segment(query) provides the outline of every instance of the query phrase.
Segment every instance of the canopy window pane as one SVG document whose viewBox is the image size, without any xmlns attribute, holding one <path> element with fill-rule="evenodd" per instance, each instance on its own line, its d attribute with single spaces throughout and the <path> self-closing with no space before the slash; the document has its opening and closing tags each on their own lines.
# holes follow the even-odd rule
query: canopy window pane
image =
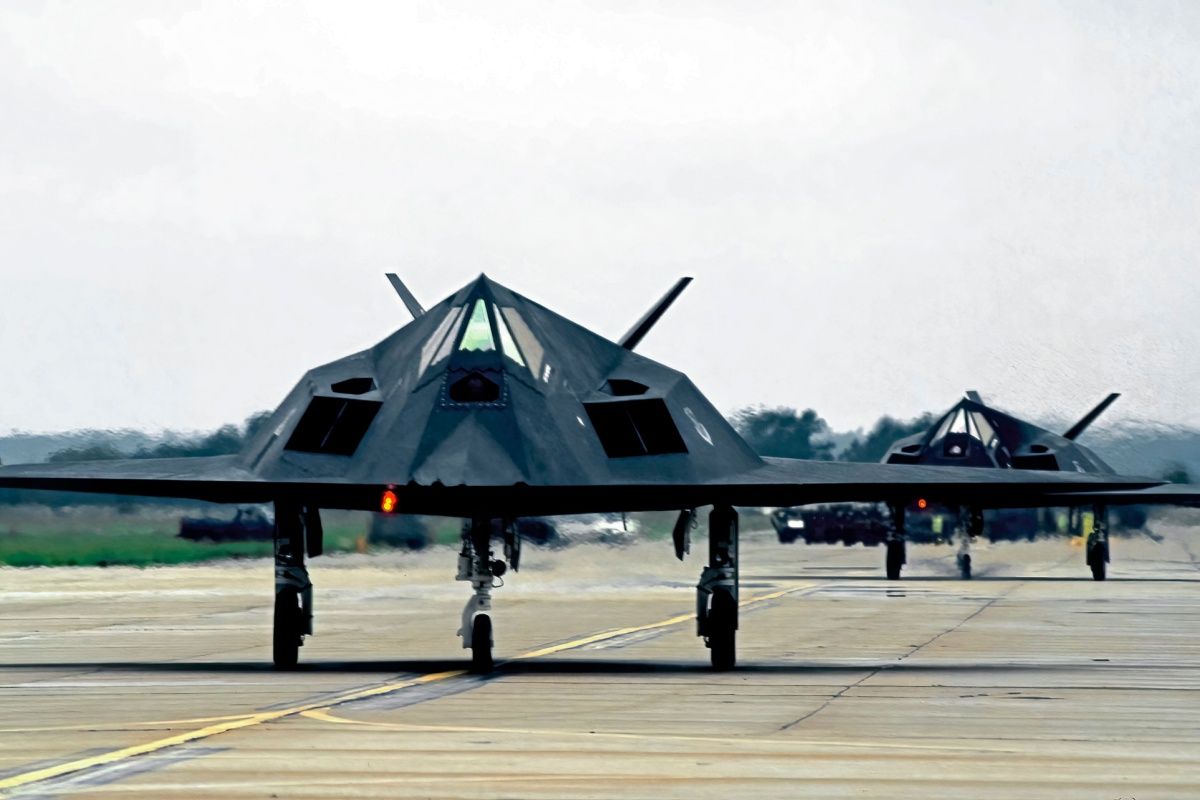
<svg viewBox="0 0 1200 800">
<path fill-rule="evenodd" d="M 474 351 L 487 352 L 494 351 L 496 347 L 484 299 L 477 299 L 459 345 L 459 351 Z"/>
<path fill-rule="evenodd" d="M 493 305 L 493 313 L 499 335 L 502 352 L 508 357 L 524 368 L 526 363 L 507 323 L 497 307 Z"/>
<path fill-rule="evenodd" d="M 514 307 L 502 307 L 502 315 L 514 338 L 532 375 L 537 379 L 541 377 L 542 367 L 545 353 L 544 349 L 521 315 Z"/>
<path fill-rule="evenodd" d="M 452 341 L 452 333 L 464 310 L 464 305 L 449 310 L 422 348 L 418 373 L 424 373 L 429 366 L 448 355 L 448 350 L 443 354 L 438 347 L 446 341 Z"/>
</svg>

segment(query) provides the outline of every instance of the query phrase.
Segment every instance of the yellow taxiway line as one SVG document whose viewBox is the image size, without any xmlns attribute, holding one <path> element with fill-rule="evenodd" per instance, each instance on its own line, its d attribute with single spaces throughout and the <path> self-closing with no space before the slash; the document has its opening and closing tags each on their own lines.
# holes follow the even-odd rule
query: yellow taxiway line
<svg viewBox="0 0 1200 800">
<path fill-rule="evenodd" d="M 384 684 L 309 703 L 272 711 L 250 714 L 145 743 L 17 774 L 0 780 L 0 792 L 85 770 L 107 765 L 230 732 L 316 711 L 325 712 L 338 705 L 387 694 L 412 687 L 444 681 L 469 674 L 467 670 L 448 670 L 398 682 Z M 527 652 L 508 660 L 532 659 L 583 647 L 596 643 L 646 631 L 671 627 L 695 619 L 693 614 L 683 614 L 645 625 L 616 629 Z M 754 606 L 811 588 L 805 585 L 755 596 L 740 602 L 739 607 Z"/>
</svg>

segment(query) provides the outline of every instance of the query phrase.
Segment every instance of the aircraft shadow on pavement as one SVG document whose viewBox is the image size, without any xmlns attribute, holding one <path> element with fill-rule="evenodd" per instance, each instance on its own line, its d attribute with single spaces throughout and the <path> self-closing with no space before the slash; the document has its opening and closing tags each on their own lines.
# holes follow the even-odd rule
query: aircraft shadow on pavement
<svg viewBox="0 0 1200 800">
<path fill-rule="evenodd" d="M 1083 667 L 1102 666 L 1108 668 L 1119 665 L 1082 660 L 1078 663 L 1062 664 L 979 660 L 968 662 L 913 663 L 889 661 L 876 661 L 856 663 L 808 661 L 796 662 L 748 662 L 738 665 L 733 672 L 746 675 L 771 674 L 856 673 L 878 671 L 904 673 L 943 672 L 947 671 L 966 672 L 1076 671 Z M 713 671 L 706 660 L 684 661 L 664 661 L 592 659 L 501 660 L 487 678 L 494 679 L 523 675 L 626 675 L 631 674 L 722 675 Z M 260 674 L 276 672 L 270 664 L 255 660 L 242 662 L 49 662 L 0 665 L 0 673 L 30 670 L 172 673 Z M 418 675 L 470 670 L 468 660 L 419 661 L 364 661 L 307 662 L 279 676 L 310 674 L 384 674 L 401 679 Z"/>
<path fill-rule="evenodd" d="M 823 582 L 877 582 L 893 584 L 899 589 L 911 583 L 950 582 L 964 583 L 993 582 L 1018 583 L 1033 582 L 1076 583 L 1096 583 L 1091 576 L 1033 576 L 976 574 L 969 581 L 964 581 L 958 574 L 913 576 L 905 576 L 902 581 L 892 581 L 882 575 L 866 576 L 851 574 L 842 575 L 823 573 L 799 573 L 793 574 L 752 575 L 749 580 L 766 581 L 789 581 L 793 580 Z M 1116 577 L 1108 576 L 1104 583 L 1200 583 L 1200 578 L 1152 577 Z"/>
</svg>

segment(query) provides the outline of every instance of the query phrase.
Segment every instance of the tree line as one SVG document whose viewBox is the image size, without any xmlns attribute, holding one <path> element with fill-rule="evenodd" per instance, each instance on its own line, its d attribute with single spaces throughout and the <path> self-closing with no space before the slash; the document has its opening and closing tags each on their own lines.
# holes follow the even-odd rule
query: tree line
<svg viewBox="0 0 1200 800">
<path fill-rule="evenodd" d="M 900 420 L 887 415 L 881 417 L 865 435 L 855 437 L 839 452 L 835 454 L 836 446 L 831 438 L 834 434 L 827 422 L 812 409 L 799 410 L 788 407 L 766 407 L 756 406 L 743 409 L 735 413 L 731 421 L 739 433 L 760 456 L 822 460 L 837 460 L 855 462 L 879 462 L 890 446 L 898 439 L 928 430 L 937 417 L 929 412 L 910 420 Z"/>
<path fill-rule="evenodd" d="M 904 421 L 888 415 L 882 417 L 864 434 L 854 436 L 839 452 L 833 439 L 836 435 L 825 420 L 813 409 L 800 410 L 784 406 L 771 407 L 753 406 L 736 411 L 730 419 L 731 424 L 760 456 L 818 460 L 837 460 L 851 462 L 879 462 L 893 443 L 901 438 L 928 430 L 938 417 L 930 412 Z M 120 459 L 217 456 L 237 454 L 270 418 L 270 412 L 258 412 L 239 425 L 227 425 L 209 433 L 171 439 L 130 452 L 121 450 L 111 443 L 66 448 L 52 454 L 47 460 L 52 463 Z M 0 504 L 38 503 L 54 507 L 84 504 L 127 506 L 132 502 L 128 498 L 56 492 L 38 492 L 26 490 L 0 490 Z M 1172 463 L 1164 470 L 1162 477 L 1173 482 L 1190 483 L 1190 474 L 1185 465 Z"/>
</svg>

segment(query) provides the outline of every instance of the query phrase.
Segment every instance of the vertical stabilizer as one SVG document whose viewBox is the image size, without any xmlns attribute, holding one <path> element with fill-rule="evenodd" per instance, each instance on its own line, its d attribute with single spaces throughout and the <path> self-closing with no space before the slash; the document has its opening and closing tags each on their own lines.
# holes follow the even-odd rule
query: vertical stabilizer
<svg viewBox="0 0 1200 800">
<path fill-rule="evenodd" d="M 1074 440 L 1080 435 L 1121 395 L 1118 393 L 1111 393 L 1086 415 L 1071 427 L 1068 431 L 1063 434 L 1064 438 Z"/>
<path fill-rule="evenodd" d="M 634 350 L 640 342 L 664 314 L 692 280 L 692 277 L 683 277 L 617 342 L 627 350 Z"/>
<path fill-rule="evenodd" d="M 394 273 L 387 273 L 386 276 L 404 304 L 412 315 L 415 320 L 425 313 L 424 309 L 415 297 L 398 276 Z"/>
</svg>

